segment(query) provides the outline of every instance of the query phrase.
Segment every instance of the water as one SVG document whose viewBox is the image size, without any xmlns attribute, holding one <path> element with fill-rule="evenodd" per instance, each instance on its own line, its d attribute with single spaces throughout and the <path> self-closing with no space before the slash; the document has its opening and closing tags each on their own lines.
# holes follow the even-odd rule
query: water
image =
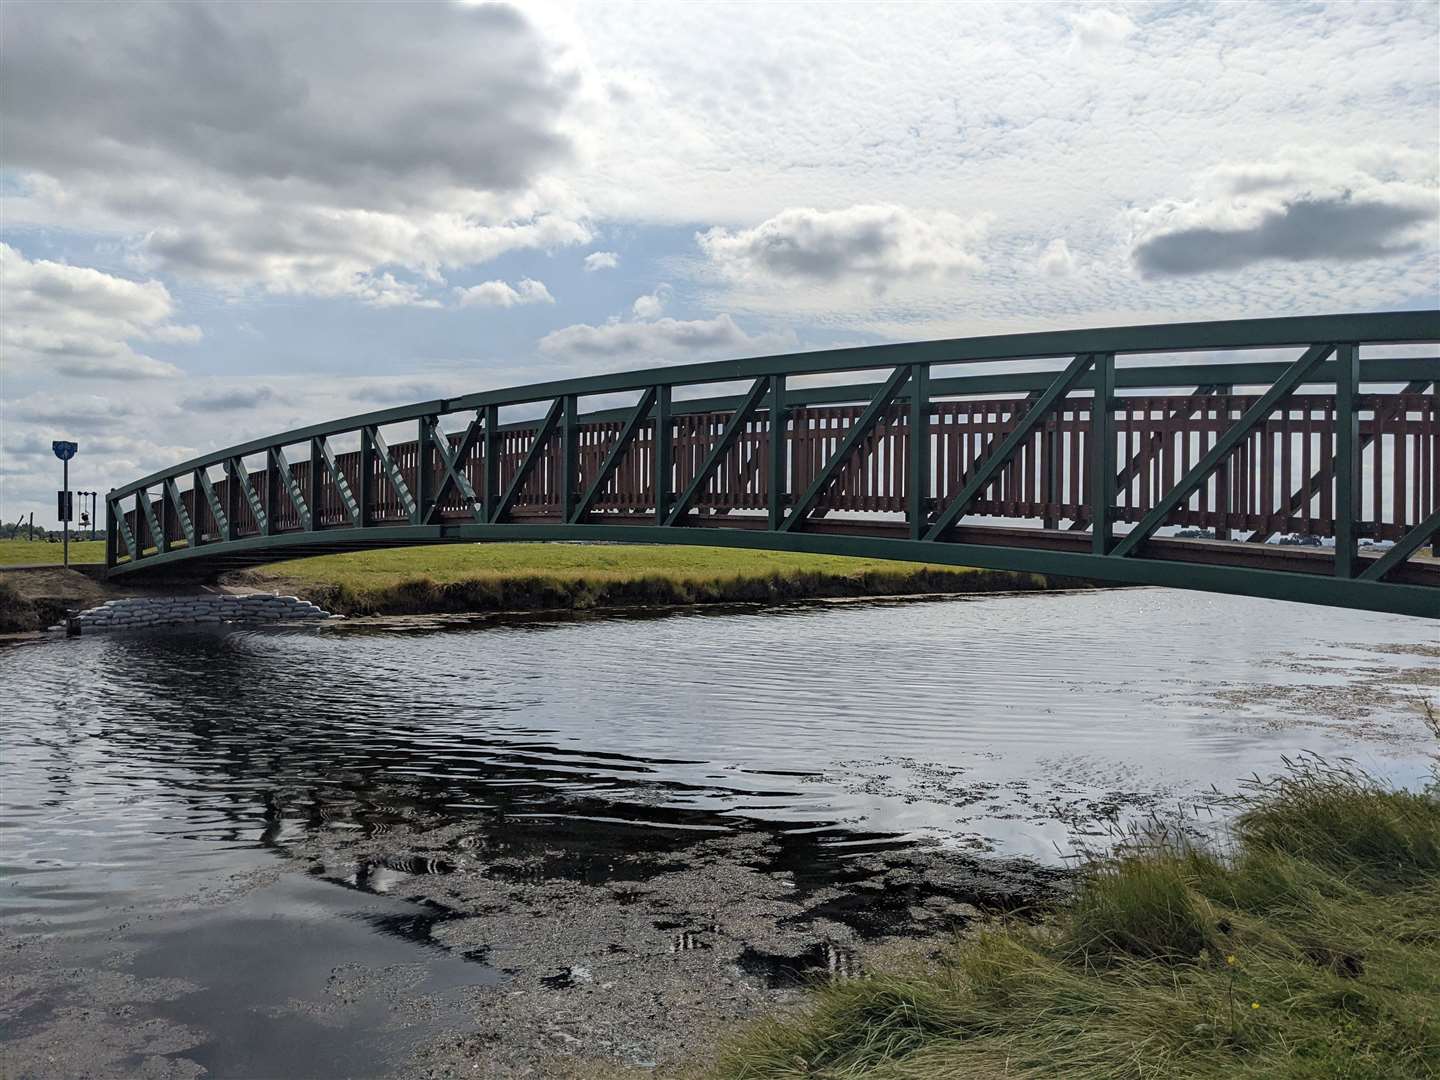
<svg viewBox="0 0 1440 1080">
<path fill-rule="evenodd" d="M 1055 861 L 1131 815 L 1169 811 L 1303 750 L 1350 758 L 1397 783 L 1422 783 L 1429 769 L 1416 702 L 1434 694 L 1434 622 L 1153 589 L 921 602 L 822 604 L 779 609 L 580 620 L 537 619 L 422 632 L 232 632 L 97 636 L 0 651 L 4 755 L 0 898 L 6 941 L 38 946 L 32 976 L 0 1010 L 4 1032 L 29 1062 L 45 1033 L 105 989 L 65 982 L 56 972 L 72 963 L 129 981 L 111 995 L 156 1026 L 156 1039 L 96 1050 L 111 1067 L 141 1070 L 194 1061 L 218 1075 L 307 1075 L 363 1075 L 439 1030 L 468 994 L 529 973 L 569 987 L 583 965 L 540 972 L 501 935 L 474 949 L 447 943 L 445 876 L 486 850 L 491 877 L 637 889 L 684 846 L 758 830 L 779 840 L 787 879 L 842 880 L 844 859 L 925 839 L 952 850 Z M 395 1019 L 393 989 L 334 990 L 348 964 L 414 969 L 405 992 L 430 1010 L 376 1041 L 356 1037 Z M 410 835 L 420 823 L 460 837 L 447 850 L 386 850 L 387 833 Z M 837 947 L 816 942 L 817 965 Z"/>
</svg>

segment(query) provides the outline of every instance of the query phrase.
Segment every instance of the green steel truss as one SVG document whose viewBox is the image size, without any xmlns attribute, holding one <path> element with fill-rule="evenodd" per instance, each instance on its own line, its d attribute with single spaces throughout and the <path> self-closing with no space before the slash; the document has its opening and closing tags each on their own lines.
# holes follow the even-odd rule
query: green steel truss
<svg viewBox="0 0 1440 1080">
<path fill-rule="evenodd" d="M 1440 564 L 1421 553 L 1440 531 L 1440 358 L 1440 312 L 1423 311 L 1111 328 L 878 346 L 678 366 L 545 383 L 426 402 L 308 426 L 185 461 L 107 493 L 109 575 L 212 571 L 310 553 L 392 545 L 501 540 L 608 540 L 743 547 L 914 560 L 1126 583 L 1172 586 L 1434 617 L 1440 616 Z M 1212 491 L 1228 538 L 1230 492 L 1263 480 L 1269 504 L 1234 543 L 1178 540 L 1164 533 Z M 1298 553 L 1262 541 L 1322 499 L 1334 549 Z M 1002 484 L 1038 465 L 1046 510 L 1000 509 L 1028 527 L 994 527 Z M 958 404 L 983 412 L 994 413 L 964 467 L 941 460 Z M 1123 420 L 1137 399 L 1152 404 L 1168 395 L 1177 402 L 1132 441 Z M 1251 461 L 1249 447 L 1273 448 L 1277 412 L 1289 422 L 1283 460 Z M 857 487 L 871 482 L 894 496 L 881 512 L 861 512 Z M 1382 518 L 1395 544 L 1377 558 L 1360 544 Z M 582 410 L 581 399 L 630 394 L 631 405 Z M 1132 506 L 1132 484 L 1161 483 L 1150 502 Z M 389 444 L 381 431 L 411 424 L 415 441 Z M 706 396 L 707 388 L 740 383 L 743 393 Z M 1063 503 L 1055 492 L 1068 471 L 1072 497 Z M 534 417 L 500 424 L 502 407 Z M 244 458 L 262 455 L 266 466 L 251 474 Z M 849 373 L 870 371 L 879 379 L 844 381 Z M 334 438 L 360 449 L 336 455 Z M 1392 440 L 1382 466 L 1382 431 Z M 1183 470 L 1173 448 L 1185 443 Z M 973 363 L 994 369 L 965 375 Z"/>
</svg>

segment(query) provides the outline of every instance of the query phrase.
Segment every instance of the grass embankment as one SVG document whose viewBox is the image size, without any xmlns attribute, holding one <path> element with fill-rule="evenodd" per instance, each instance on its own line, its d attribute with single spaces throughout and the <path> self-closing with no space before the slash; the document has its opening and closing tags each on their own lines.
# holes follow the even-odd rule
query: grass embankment
<svg viewBox="0 0 1440 1080">
<path fill-rule="evenodd" d="M 60 541 L 52 543 L 44 540 L 0 539 L 0 567 L 33 564 L 50 564 L 59 565 L 63 562 L 64 546 Z M 78 541 L 72 539 L 69 545 L 69 556 L 71 563 L 103 563 L 105 559 L 105 544 L 104 540 Z"/>
<path fill-rule="evenodd" d="M 977 1080 L 981 1078 L 1062 1077 L 1089 1080 L 1236 1078 L 1393 1080 L 1440 1076 L 1440 795 L 1383 790 L 1366 777 L 1312 763 L 1248 792 L 1226 857 L 1175 842 L 1151 841 L 1092 865 L 1067 906 L 1039 926 L 1005 926 L 949 946 L 926 964 L 818 988 L 806 1012 L 755 1026 L 724 1055 L 719 1073 L 728 1078 L 864 1077 L 868 1080 Z"/>
<path fill-rule="evenodd" d="M 778 601 L 808 598 L 1031 589 L 1045 588 L 1045 579 L 1031 575 L 887 561 L 720 548 L 635 545 L 490 543 L 380 550 L 294 560 L 245 573 L 238 580 L 297 591 L 332 611 L 345 614 L 449 613 L 500 610 L 585 609 L 605 607 Z"/>
</svg>

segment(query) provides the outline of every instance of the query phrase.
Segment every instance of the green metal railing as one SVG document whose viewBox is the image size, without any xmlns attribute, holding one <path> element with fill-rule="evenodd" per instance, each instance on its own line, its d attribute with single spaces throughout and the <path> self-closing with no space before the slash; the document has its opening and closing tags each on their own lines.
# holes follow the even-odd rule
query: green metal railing
<svg viewBox="0 0 1440 1080">
<path fill-rule="evenodd" d="M 1397 354 L 1440 342 L 1440 311 L 1213 322 L 1013 335 L 802 353 L 600 375 L 430 401 L 299 428 L 182 462 L 108 493 L 108 573 L 207 572 L 302 554 L 398 544 L 511 539 L 709 544 L 872 556 L 1194 588 L 1431 616 L 1440 615 L 1440 577 L 1430 559 L 1416 556 L 1440 528 L 1440 358 Z M 1333 550 L 1262 542 L 1290 530 L 1333 539 Z M 1216 542 L 1163 536 L 1176 525 L 1212 529 Z M 1288 359 L 1245 359 L 1253 350 L 1300 351 Z M 875 381 L 840 381 L 861 371 L 879 371 Z M 741 392 L 704 395 L 729 383 Z M 1177 353 L 1212 353 L 1191 363 Z M 1000 370 L 965 374 L 976 363 Z"/>
</svg>

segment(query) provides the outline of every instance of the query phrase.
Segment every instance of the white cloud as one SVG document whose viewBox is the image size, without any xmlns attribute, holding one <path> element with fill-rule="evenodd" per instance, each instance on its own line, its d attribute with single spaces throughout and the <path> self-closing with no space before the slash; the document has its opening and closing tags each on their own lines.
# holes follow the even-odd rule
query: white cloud
<svg viewBox="0 0 1440 1080">
<path fill-rule="evenodd" d="M 967 218 L 945 211 L 919 211 L 897 205 L 858 205 L 828 212 L 809 208 L 790 208 L 751 228 L 731 230 L 717 227 L 696 236 L 701 249 L 726 279 L 747 281 L 768 280 L 816 283 L 859 281 L 879 292 L 898 282 L 917 279 L 934 281 L 979 269 L 981 261 L 975 249 L 984 238 L 987 223 L 983 217 Z"/>
<path fill-rule="evenodd" d="M 653 319 L 659 317 L 671 298 L 672 290 L 668 284 L 661 284 L 651 293 L 639 297 L 633 302 L 632 311 L 636 318 L 644 320 Z"/>
<path fill-rule="evenodd" d="M 1221 164 L 1198 179 L 1198 197 L 1167 201 L 1129 213 L 1132 257 L 1139 272 L 1150 277 L 1236 271 L 1256 263 L 1322 260 L 1339 263 L 1440 250 L 1440 190 L 1433 158 L 1370 146 L 1337 151 L 1333 148 L 1286 148 L 1266 160 Z"/>
<path fill-rule="evenodd" d="M 584 360 L 625 360 L 625 367 L 638 367 L 648 363 L 686 362 L 695 360 L 756 355 L 794 350 L 797 346 L 796 336 L 788 332 L 751 334 L 742 329 L 728 313 L 710 319 L 682 320 L 663 318 L 648 322 L 612 322 L 600 325 L 577 324 L 551 332 L 541 339 L 539 347 L 542 354 Z"/>
<path fill-rule="evenodd" d="M 466 288 L 456 288 L 454 292 L 460 307 L 476 306 L 509 307 L 538 303 L 554 304 L 555 300 L 543 282 L 526 277 L 513 286 L 502 280 L 491 280 Z"/>
<path fill-rule="evenodd" d="M 1055 277 L 1064 277 L 1075 273 L 1077 266 L 1075 258 L 1064 238 L 1056 238 L 1047 245 L 1036 260 L 1036 268 L 1044 274 Z"/>
<path fill-rule="evenodd" d="M 176 307 L 166 287 L 159 281 L 133 281 L 96 270 L 45 260 L 31 260 L 9 245 L 0 243 L 0 274 L 3 278 L 5 315 L 0 332 L 7 361 L 38 372 L 80 377 L 124 379 L 177 376 L 178 368 L 134 349 L 132 341 L 187 344 L 200 340 L 199 328 L 171 322 Z"/>
<path fill-rule="evenodd" d="M 1069 13 L 1065 17 L 1072 29 L 1076 42 L 1088 48 L 1104 47 L 1117 44 L 1123 41 L 1135 31 L 1136 27 L 1132 20 L 1122 13 L 1104 8 L 1093 7 Z"/>
<path fill-rule="evenodd" d="M 619 256 L 616 252 L 604 251 L 595 251 L 585 256 L 584 263 L 584 269 L 589 272 L 618 268 L 619 263 Z"/>
</svg>

